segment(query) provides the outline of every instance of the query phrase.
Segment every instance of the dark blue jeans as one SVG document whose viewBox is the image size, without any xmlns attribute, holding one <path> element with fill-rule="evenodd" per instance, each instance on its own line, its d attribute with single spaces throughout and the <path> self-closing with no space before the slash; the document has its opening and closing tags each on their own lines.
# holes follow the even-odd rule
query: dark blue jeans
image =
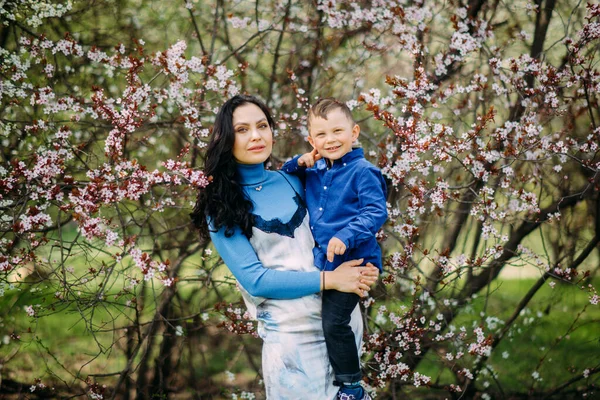
<svg viewBox="0 0 600 400">
<path fill-rule="evenodd" d="M 358 295 L 351 293 L 345 293 L 334 290 L 327 290 L 323 292 L 322 301 L 322 316 L 324 335 L 330 361 L 335 374 L 335 379 L 338 383 L 349 382 L 356 382 L 362 380 L 362 374 L 360 368 L 360 363 L 354 334 L 350 326 L 351 314 L 358 303 L 359 299 Z"/>
</svg>

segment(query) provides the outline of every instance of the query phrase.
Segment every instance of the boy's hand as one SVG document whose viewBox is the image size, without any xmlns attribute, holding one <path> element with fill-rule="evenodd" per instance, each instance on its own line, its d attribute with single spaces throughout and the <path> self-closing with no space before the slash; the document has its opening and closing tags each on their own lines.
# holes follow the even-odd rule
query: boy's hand
<svg viewBox="0 0 600 400">
<path fill-rule="evenodd" d="M 313 167 L 316 161 L 322 158 L 320 154 L 318 154 L 317 150 L 313 149 L 310 153 L 306 153 L 301 156 L 298 160 L 298 165 L 301 166 L 309 168 Z"/>
<path fill-rule="evenodd" d="M 334 259 L 334 255 L 339 255 L 343 254 L 346 250 L 346 246 L 343 241 L 335 237 L 334 237 L 329 241 L 327 249 L 327 260 L 332 263 Z"/>
</svg>

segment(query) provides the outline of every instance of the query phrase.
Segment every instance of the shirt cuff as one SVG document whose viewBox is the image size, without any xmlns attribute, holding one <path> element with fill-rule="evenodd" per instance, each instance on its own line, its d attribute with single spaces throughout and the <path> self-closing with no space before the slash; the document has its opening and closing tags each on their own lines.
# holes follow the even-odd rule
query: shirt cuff
<svg viewBox="0 0 600 400">
<path fill-rule="evenodd" d="M 282 170 L 287 173 L 293 173 L 299 170 L 300 168 L 298 164 L 298 160 L 301 156 L 302 155 L 297 155 L 283 165 Z"/>
<path fill-rule="evenodd" d="M 352 232 L 346 229 L 343 229 L 335 234 L 334 237 L 335 237 L 341 240 L 345 244 L 347 249 L 355 247 L 354 246 L 354 239 L 353 241 L 354 236 Z"/>
</svg>

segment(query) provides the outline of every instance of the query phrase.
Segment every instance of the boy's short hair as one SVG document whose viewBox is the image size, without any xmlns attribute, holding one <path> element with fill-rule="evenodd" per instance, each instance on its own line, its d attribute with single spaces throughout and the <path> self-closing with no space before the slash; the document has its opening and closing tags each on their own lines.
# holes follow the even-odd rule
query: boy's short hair
<svg viewBox="0 0 600 400">
<path fill-rule="evenodd" d="M 327 115 L 332 111 L 336 109 L 340 109 L 351 122 L 355 125 L 355 122 L 351 112 L 348 106 L 344 103 L 332 97 L 319 99 L 316 103 L 312 105 L 309 111 L 308 116 L 307 122 L 309 133 L 310 135 L 311 117 L 319 117 L 327 120 Z"/>
</svg>

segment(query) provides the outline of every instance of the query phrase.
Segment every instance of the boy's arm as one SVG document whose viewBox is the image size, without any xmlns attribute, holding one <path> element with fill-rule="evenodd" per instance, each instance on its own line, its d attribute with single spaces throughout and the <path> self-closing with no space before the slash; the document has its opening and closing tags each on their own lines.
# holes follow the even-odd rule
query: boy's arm
<svg viewBox="0 0 600 400">
<path fill-rule="evenodd" d="M 314 148 L 311 152 L 296 156 L 284 164 L 281 170 L 286 173 L 298 176 L 304 184 L 305 180 L 305 174 L 306 168 L 313 167 L 316 161 L 322 158 Z"/>
<path fill-rule="evenodd" d="M 365 168 L 360 174 L 357 180 L 357 186 L 359 202 L 359 214 L 349 224 L 334 235 L 336 237 L 346 244 L 346 248 L 356 248 L 359 243 L 372 237 L 376 234 L 387 219 L 386 192 L 386 186 L 385 181 L 380 171 L 374 167 L 370 168 Z"/>
<path fill-rule="evenodd" d="M 297 155 L 283 165 L 281 169 L 284 172 L 289 174 L 294 175 L 300 178 L 304 185 L 305 179 L 305 173 L 306 167 L 300 166 L 298 160 L 304 155 Z"/>
</svg>

